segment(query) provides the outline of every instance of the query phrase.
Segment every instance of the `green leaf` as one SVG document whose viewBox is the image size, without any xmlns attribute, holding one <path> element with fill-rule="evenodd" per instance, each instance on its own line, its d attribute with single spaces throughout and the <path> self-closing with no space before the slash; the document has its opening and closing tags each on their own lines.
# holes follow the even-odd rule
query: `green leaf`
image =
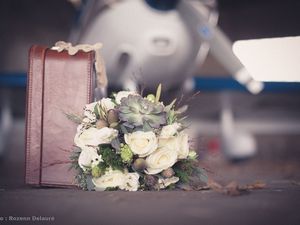
<svg viewBox="0 0 300 225">
<path fill-rule="evenodd" d="M 93 190 L 95 187 L 94 183 L 92 181 L 92 176 L 88 175 L 87 177 L 86 175 L 86 180 L 85 181 L 86 185 L 86 189 L 89 191 Z"/>
<path fill-rule="evenodd" d="M 104 174 L 107 168 L 108 170 L 109 166 L 109 165 L 104 162 L 101 162 L 97 165 L 101 172 L 102 173 Z"/>
<path fill-rule="evenodd" d="M 120 128 L 122 132 L 122 133 L 126 134 L 129 133 L 125 126 L 122 124 L 121 123 Z"/>
<path fill-rule="evenodd" d="M 174 168 L 175 176 L 179 177 L 180 181 L 183 183 L 188 183 L 189 181 L 189 176 L 187 172 L 178 168 Z"/>
<path fill-rule="evenodd" d="M 94 112 L 96 116 L 96 118 L 100 118 L 100 108 L 98 104 L 96 104 L 94 108 Z"/>
<path fill-rule="evenodd" d="M 165 111 L 168 112 L 171 110 L 177 100 L 176 97 L 170 104 L 165 107 Z"/>
<path fill-rule="evenodd" d="M 66 116 L 68 119 L 77 124 L 81 124 L 83 118 L 80 116 L 74 114 L 70 114 L 63 112 Z"/>
<path fill-rule="evenodd" d="M 116 105 L 118 105 L 115 98 L 117 94 L 116 92 L 112 92 L 110 96 L 112 102 Z"/>
<path fill-rule="evenodd" d="M 97 118 L 100 119 L 106 120 L 107 118 L 105 107 L 104 109 L 101 105 L 97 103 L 94 108 L 94 112 Z"/>
<path fill-rule="evenodd" d="M 84 190 L 87 190 L 87 176 L 89 175 L 85 174 L 84 174 L 83 170 L 79 167 L 77 170 L 77 176 L 76 174 L 75 179 L 79 187 Z"/>
<path fill-rule="evenodd" d="M 176 120 L 176 115 L 174 110 L 172 109 L 168 112 L 167 117 L 167 122 L 169 125 L 174 123 Z"/>
<path fill-rule="evenodd" d="M 119 154 L 118 154 L 111 148 L 110 147 L 101 145 L 100 149 L 103 161 L 108 165 L 112 167 L 112 169 L 115 169 L 123 171 L 124 167 L 122 160 L 122 159 Z"/>
<path fill-rule="evenodd" d="M 161 92 L 162 86 L 160 83 L 157 88 L 155 101 L 158 103 L 160 99 L 161 95 Z"/>
<path fill-rule="evenodd" d="M 152 127 L 151 127 L 147 121 L 144 121 L 143 126 L 143 132 L 153 131 Z"/>
<path fill-rule="evenodd" d="M 185 105 L 181 107 L 175 111 L 176 114 L 179 115 L 177 114 L 182 114 L 186 112 L 188 108 L 188 105 Z"/>
<path fill-rule="evenodd" d="M 111 144 L 114 149 L 118 152 L 120 151 L 120 142 L 118 138 L 116 138 L 112 140 Z"/>
<path fill-rule="evenodd" d="M 178 118 L 178 121 L 181 122 L 187 119 L 188 117 L 189 116 L 186 116 Z"/>
<path fill-rule="evenodd" d="M 107 118 L 106 112 L 105 109 L 103 109 L 100 105 L 99 109 L 100 107 L 100 118 L 104 120 L 108 119 Z"/>
<path fill-rule="evenodd" d="M 198 178 L 203 182 L 206 183 L 208 182 L 208 177 L 207 172 L 202 168 L 199 167 L 195 168 L 195 169 L 197 173 Z"/>
</svg>

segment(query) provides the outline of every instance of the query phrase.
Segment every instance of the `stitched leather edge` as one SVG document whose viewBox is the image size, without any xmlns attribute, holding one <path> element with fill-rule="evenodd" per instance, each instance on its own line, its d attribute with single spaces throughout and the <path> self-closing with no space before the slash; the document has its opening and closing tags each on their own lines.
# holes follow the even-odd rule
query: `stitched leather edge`
<svg viewBox="0 0 300 225">
<path fill-rule="evenodd" d="M 33 182 L 29 180 L 31 174 L 30 153 L 30 142 L 31 138 L 30 133 L 31 119 L 30 115 L 31 111 L 31 107 L 32 85 L 33 62 L 33 55 L 35 50 L 37 46 L 33 45 L 30 49 L 29 54 L 29 71 L 27 77 L 27 93 L 26 100 L 27 98 L 26 105 L 26 117 L 25 115 L 26 121 L 26 126 L 25 124 L 26 134 L 25 133 L 26 140 L 25 138 L 26 143 L 25 152 L 26 150 L 25 159 L 25 183 L 29 183 Z"/>
<path fill-rule="evenodd" d="M 87 81 L 88 85 L 88 94 L 87 103 L 90 103 L 92 99 L 92 90 L 91 92 L 92 86 L 91 88 L 92 84 L 92 69 L 93 69 L 91 65 L 91 64 L 94 65 L 91 62 L 92 57 L 91 54 L 92 54 L 91 51 L 88 55 L 88 63 L 87 68 L 88 72 L 87 70 L 88 77 Z"/>
<path fill-rule="evenodd" d="M 40 136 L 41 136 L 40 144 L 41 150 L 40 157 L 39 162 L 40 160 L 39 175 L 39 181 L 41 186 L 42 177 L 42 173 L 43 157 L 43 145 L 44 121 L 44 105 L 45 82 L 45 63 L 47 56 L 48 49 L 49 48 L 45 49 L 42 60 L 43 67 L 42 68 L 42 75 L 43 73 L 42 82 L 42 97 L 41 114 L 41 132 Z"/>
<path fill-rule="evenodd" d="M 29 67 L 27 80 L 26 107 L 26 124 L 25 129 L 26 133 L 25 138 L 26 136 L 25 142 L 26 140 L 25 151 L 26 151 L 25 158 L 25 183 L 30 185 L 39 186 L 40 186 L 40 179 L 38 180 L 34 180 L 36 179 L 32 177 L 32 172 L 31 145 L 31 128 L 32 112 L 33 82 L 34 58 L 36 57 L 35 54 L 42 58 L 42 62 L 44 60 L 45 50 L 46 52 L 46 47 L 42 46 L 34 45 L 30 48 L 29 53 Z"/>
</svg>

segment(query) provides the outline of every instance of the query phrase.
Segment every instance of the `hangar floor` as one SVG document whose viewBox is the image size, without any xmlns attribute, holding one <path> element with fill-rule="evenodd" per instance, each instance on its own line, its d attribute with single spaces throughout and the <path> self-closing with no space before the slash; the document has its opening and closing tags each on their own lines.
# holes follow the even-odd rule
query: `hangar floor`
<svg viewBox="0 0 300 225">
<path fill-rule="evenodd" d="M 225 184 L 233 180 L 241 184 L 251 183 L 256 180 L 261 180 L 267 184 L 265 189 L 252 191 L 248 194 L 234 197 L 211 191 L 201 191 L 139 192 L 135 193 L 121 192 L 87 192 L 67 189 L 45 188 L 41 189 L 26 187 L 23 182 L 24 158 L 24 147 L 23 138 L 11 138 L 8 144 L 6 158 L 0 163 L 0 217 L 5 221 L 0 221 L 0 224 L 5 223 L 13 224 L 18 222 L 9 221 L 9 215 L 13 219 L 20 217 L 30 217 L 35 216 L 54 217 L 54 221 L 47 221 L 48 224 L 121 224 L 210 224 L 271 224 L 294 225 L 299 224 L 300 190 L 299 159 L 271 160 L 256 158 L 250 161 L 237 164 L 229 164 L 220 155 L 203 159 L 203 164 L 214 170 L 211 175 L 216 181 Z M 24 120 L 18 120 L 14 125 L 11 134 L 15 137 L 24 137 Z M 38 221 L 31 220 L 27 223 L 38 224 Z"/>
</svg>

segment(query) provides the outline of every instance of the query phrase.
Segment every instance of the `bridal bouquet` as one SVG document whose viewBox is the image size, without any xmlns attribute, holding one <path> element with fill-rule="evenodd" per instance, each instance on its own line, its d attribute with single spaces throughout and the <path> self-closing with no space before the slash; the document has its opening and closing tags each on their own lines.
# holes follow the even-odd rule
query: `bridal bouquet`
<svg viewBox="0 0 300 225">
<path fill-rule="evenodd" d="M 83 117 L 69 116 L 79 123 L 74 141 L 77 148 L 71 157 L 74 166 L 78 172 L 76 176 L 79 185 L 82 189 L 99 191 L 108 190 L 125 190 L 129 191 L 146 190 L 155 190 L 177 188 L 183 184 L 194 185 L 197 181 L 206 182 L 207 178 L 204 170 L 199 165 L 196 152 L 191 150 L 189 144 L 189 138 L 185 130 L 183 123 L 186 106 L 178 108 L 176 105 L 176 99 L 168 105 L 160 101 L 161 86 L 160 84 L 155 95 L 151 93 L 145 97 L 137 93 L 128 91 L 121 91 L 115 94 L 110 98 L 103 98 L 99 101 L 89 104 L 84 107 Z"/>
</svg>

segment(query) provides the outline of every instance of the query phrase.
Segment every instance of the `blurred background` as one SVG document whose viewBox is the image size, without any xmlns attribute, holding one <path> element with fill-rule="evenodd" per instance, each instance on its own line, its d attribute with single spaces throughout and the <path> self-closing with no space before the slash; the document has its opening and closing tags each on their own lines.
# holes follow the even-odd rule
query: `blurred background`
<svg viewBox="0 0 300 225">
<path fill-rule="evenodd" d="M 191 101 L 189 110 L 191 127 L 191 131 L 196 138 L 197 149 L 204 165 L 212 171 L 211 175 L 223 182 L 234 180 L 245 182 L 261 179 L 272 185 L 290 185 L 299 179 L 300 141 L 300 82 L 265 82 L 262 91 L 259 83 L 251 86 L 255 81 L 249 76 L 245 82 L 238 79 L 238 70 L 234 67 L 237 63 L 229 51 L 233 42 L 240 40 L 296 36 L 300 36 L 300 0 L 204 0 L 191 6 L 197 10 L 186 11 L 184 4 L 177 1 L 126 1 L 110 0 L 106 1 L 28 0 L 0 0 L 0 7 L 0 125 L 0 187 L 19 187 L 23 185 L 24 152 L 24 124 L 26 97 L 26 74 L 28 66 L 28 50 L 31 45 L 36 44 L 51 46 L 58 40 L 72 41 L 72 43 L 94 43 L 98 41 L 105 43 L 102 52 L 107 65 L 110 90 L 133 87 L 137 84 L 145 84 L 151 90 L 161 81 L 166 88 L 163 96 L 180 96 L 182 92 L 188 96 L 200 90 L 200 95 Z M 222 39 L 213 39 L 209 36 L 212 31 Z M 6 176 L 6 170 L 13 167 L 12 176 Z M 152 43 L 144 42 L 149 37 Z M 202 30 L 207 37 L 201 35 Z M 197 14 L 194 18 L 189 15 Z"/>
</svg>

